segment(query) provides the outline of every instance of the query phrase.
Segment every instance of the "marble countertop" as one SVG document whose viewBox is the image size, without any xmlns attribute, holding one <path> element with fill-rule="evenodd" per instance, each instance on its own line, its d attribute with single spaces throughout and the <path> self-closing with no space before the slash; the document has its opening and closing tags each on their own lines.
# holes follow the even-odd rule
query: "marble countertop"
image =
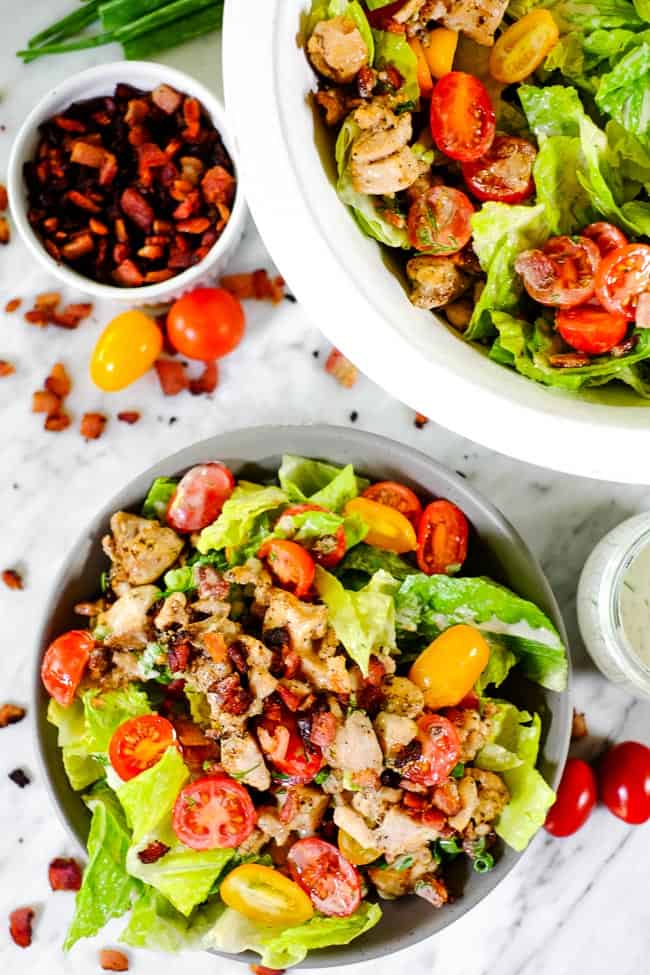
<svg viewBox="0 0 650 975">
<path fill-rule="evenodd" d="M 581 746 L 593 755 L 605 739 L 648 738 L 650 704 L 637 702 L 603 681 L 586 657 L 575 627 L 575 590 L 581 566 L 597 540 L 623 518 L 650 507 L 649 490 L 571 478 L 518 463 L 455 437 L 433 420 L 422 430 L 415 429 L 412 412 L 362 377 L 351 391 L 341 388 L 323 369 L 329 345 L 296 305 L 250 304 L 246 340 L 222 365 L 220 386 L 212 398 L 163 398 L 154 374 L 112 397 L 93 389 L 87 377 L 88 355 L 112 308 L 96 305 L 92 318 L 75 333 L 25 324 L 21 313 L 0 316 L 0 357 L 16 363 L 16 375 L 0 381 L 0 441 L 2 445 L 0 568 L 15 567 L 24 575 L 25 591 L 0 590 L 0 699 L 28 705 L 35 631 L 55 569 L 82 526 L 126 479 L 188 443 L 227 429 L 272 422 L 325 422 L 362 427 L 420 448 L 461 474 L 506 513 L 540 558 L 565 613 L 575 667 L 574 704 L 586 713 L 592 737 Z M 399 957 L 412 971 L 442 975 L 583 975 L 633 975 L 646 970 L 650 911 L 647 888 L 649 826 L 630 829 L 599 808 L 579 835 L 561 842 L 541 834 L 507 880 L 471 913 L 431 941 Z M 0 731 L 0 971 L 18 975 L 70 975 L 98 971 L 97 949 L 114 943 L 119 924 L 63 956 L 59 946 L 73 906 L 71 894 L 49 892 L 46 867 L 52 858 L 77 851 L 55 816 L 35 761 L 32 712 L 24 722 Z M 62 76 L 120 53 L 112 48 L 21 67 L 12 52 L 37 26 L 70 7 L 70 0 L 47 4 L 47 16 L 37 0 L 25 0 L 12 9 L 12 26 L 0 35 L 0 182 L 17 125 L 33 102 Z M 75 385 L 69 401 L 75 424 L 62 434 L 44 432 L 41 417 L 30 414 L 30 398 L 57 360 L 67 364 Z M 0 255 L 0 308 L 15 295 L 28 299 L 54 285 L 32 262 L 16 238 Z M 214 83 L 219 43 L 215 38 L 172 53 L 167 60 Z M 6 918 L 14 907 L 31 904 L 36 910 L 34 944 L 23 952 L 9 941 Z M 232 267 L 238 271 L 272 266 L 252 223 Z M 164 956 L 132 952 L 131 970 L 146 975 L 172 975 L 180 963 Z M 78 432 L 79 417 L 86 410 L 101 410 L 111 417 L 101 440 L 85 443 Z M 239 965 L 197 954 L 181 964 L 196 975 L 245 972 Z M 140 409 L 141 422 L 130 428 L 114 419 L 120 409 Z M 6 775 L 20 766 L 33 781 L 20 791 Z M 387 974 L 396 963 L 391 958 L 371 964 L 377 975 Z"/>
</svg>

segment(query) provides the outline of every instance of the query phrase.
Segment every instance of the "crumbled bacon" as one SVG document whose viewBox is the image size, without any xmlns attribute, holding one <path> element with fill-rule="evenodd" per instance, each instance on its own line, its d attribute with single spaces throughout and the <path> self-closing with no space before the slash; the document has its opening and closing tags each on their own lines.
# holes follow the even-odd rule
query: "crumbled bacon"
<svg viewBox="0 0 650 975">
<path fill-rule="evenodd" d="M 361 98 L 366 99 L 371 97 L 377 82 L 377 75 L 375 71 L 366 64 L 358 71 L 356 79 L 358 92 Z"/>
<path fill-rule="evenodd" d="M 2 580 L 6 587 L 12 590 L 22 590 L 24 587 L 24 583 L 21 575 L 16 569 L 7 569 L 2 572 L 1 576 Z"/>
<path fill-rule="evenodd" d="M 338 349 L 332 348 L 325 365 L 325 370 L 335 378 L 340 384 L 346 388 L 351 388 L 356 382 L 358 378 L 358 370 Z"/>
<path fill-rule="evenodd" d="M 104 162 L 106 150 L 100 145 L 99 146 L 82 140 L 75 140 L 72 146 L 70 161 L 73 163 L 86 166 L 93 168 L 100 169 Z"/>
<path fill-rule="evenodd" d="M 161 841 L 152 841 L 149 845 L 137 853 L 138 859 L 144 864 L 150 864 L 159 861 L 169 850 L 171 848 Z"/>
<path fill-rule="evenodd" d="M 163 393 L 167 396 L 172 396 L 176 395 L 189 387 L 189 379 L 184 364 L 170 359 L 158 359 L 154 364 L 160 383 Z"/>
<path fill-rule="evenodd" d="M 213 204 L 221 203 L 229 206 L 234 196 L 235 188 L 235 178 L 222 166 L 218 165 L 208 169 L 201 180 L 201 186 L 204 198 L 208 203 Z"/>
<path fill-rule="evenodd" d="M 0 212 L 5 212 L 8 207 L 8 196 L 7 191 L 5 185 L 0 183 Z"/>
<path fill-rule="evenodd" d="M 4 728 L 12 724 L 18 723 L 23 720 L 26 714 L 26 710 L 19 706 L 8 703 L 0 706 L 0 728 Z"/>
<path fill-rule="evenodd" d="M 189 142 L 193 142 L 197 141 L 200 133 L 201 115 L 201 106 L 197 99 L 186 96 L 183 103 L 183 114 L 186 126 L 181 135 Z"/>
<path fill-rule="evenodd" d="M 171 115 L 178 110 L 182 102 L 182 95 L 170 86 L 165 84 L 162 84 L 152 91 L 151 96 L 153 103 L 167 115 Z"/>
<path fill-rule="evenodd" d="M 0 245 L 7 245 L 10 241 L 10 236 L 11 236 L 9 224 L 5 217 L 0 217 Z"/>
<path fill-rule="evenodd" d="M 154 218 L 154 210 L 144 197 L 134 187 L 129 187 L 123 191 L 120 200 L 120 206 L 124 214 L 137 225 L 140 229 L 148 232 L 152 225 Z"/>
<path fill-rule="evenodd" d="M 181 715 L 174 717 L 173 722 L 177 737 L 183 747 L 203 747 L 208 746 L 212 743 L 206 736 L 200 726 L 191 719 Z"/>
<path fill-rule="evenodd" d="M 51 432 L 60 432 L 66 429 L 70 426 L 71 422 L 69 415 L 64 412 L 59 412 L 48 415 L 45 420 L 44 427 L 47 430 Z"/>
<path fill-rule="evenodd" d="M 104 430 L 108 418 L 102 414 L 94 412 L 83 413 L 80 425 L 80 434 L 87 440 L 96 439 L 100 438 Z"/>
<path fill-rule="evenodd" d="M 586 719 L 584 713 L 579 712 L 574 708 L 573 710 L 571 734 L 572 740 L 578 740 L 587 736 L 589 734 Z"/>
<path fill-rule="evenodd" d="M 215 695 L 223 710 L 227 713 L 233 715 L 241 715 L 247 711 L 253 699 L 251 694 L 241 686 L 240 677 L 235 673 L 213 683 L 210 687 L 210 693 Z"/>
<path fill-rule="evenodd" d="M 284 676 L 288 679 L 295 677 L 300 668 L 301 661 L 298 652 L 294 650 L 290 650 L 284 654 L 283 662 L 284 666 Z"/>
<path fill-rule="evenodd" d="M 14 298 L 7 302 L 4 309 L 6 313 L 12 313 L 18 309 L 22 303 L 22 299 L 18 298 Z"/>
<path fill-rule="evenodd" d="M 247 658 L 245 645 L 239 640 L 235 640 L 227 647 L 227 653 L 235 668 L 241 675 L 247 672 Z"/>
<path fill-rule="evenodd" d="M 432 875 L 428 875 L 416 883 L 415 890 L 415 894 L 429 902 L 434 908 L 441 908 L 449 901 L 449 893 L 443 881 L 439 878 Z"/>
<path fill-rule="evenodd" d="M 129 961 L 127 956 L 121 951 L 113 949 L 101 949 L 99 955 L 100 965 L 103 970 L 107 971 L 124 972 L 129 970 Z"/>
<path fill-rule="evenodd" d="M 421 429 L 429 423 L 429 419 L 423 414 L 416 412 L 414 419 L 414 424 L 417 429 Z"/>
<path fill-rule="evenodd" d="M 32 923 L 35 913 L 33 909 L 29 907 L 15 909 L 9 916 L 10 926 L 10 934 L 15 944 L 22 948 L 26 948 L 30 946 L 32 942 Z"/>
<path fill-rule="evenodd" d="M 259 269 L 255 271 L 238 274 L 228 275 L 221 278 L 220 283 L 222 287 L 240 300 L 250 299 L 261 300 L 269 300 L 274 304 L 280 303 L 285 295 L 284 289 L 285 283 L 283 277 L 277 276 L 271 279 L 265 269 Z"/>
<path fill-rule="evenodd" d="M 310 742 L 320 748 L 328 748 L 332 743 L 336 735 L 337 727 L 337 723 L 333 714 L 327 711 L 313 713 L 311 720 L 311 726 L 309 736 Z"/>
<path fill-rule="evenodd" d="M 6 360 L 0 360 L 0 378 L 5 377 L 11 375 L 15 373 L 15 369 L 14 365 Z"/>
<path fill-rule="evenodd" d="M 223 636 L 219 633 L 206 633 L 203 637 L 203 641 L 204 647 L 208 654 L 215 663 L 224 663 L 228 658 L 228 650 Z"/>
<path fill-rule="evenodd" d="M 290 688 L 280 683 L 277 686 L 276 691 L 288 709 L 293 712 L 297 711 L 303 699 Z"/>
<path fill-rule="evenodd" d="M 168 662 L 169 668 L 172 673 L 182 672 L 186 670 L 188 666 L 192 647 L 186 639 L 181 638 L 175 640 L 168 650 Z"/>
<path fill-rule="evenodd" d="M 216 361 L 207 361 L 200 376 L 189 381 L 189 390 L 192 395 L 210 394 L 215 390 L 218 384 L 218 365 Z"/>
<path fill-rule="evenodd" d="M 215 598 L 219 600 L 228 600 L 230 593 L 230 585 L 214 567 L 206 564 L 196 566 L 194 570 L 195 576 L 197 582 L 198 594 L 200 599 Z"/>
<path fill-rule="evenodd" d="M 122 411 L 117 414 L 117 419 L 122 422 L 132 425 L 138 422 L 141 418 L 141 414 L 137 411 Z"/>
<path fill-rule="evenodd" d="M 51 861 L 48 870 L 48 877 L 51 889 L 54 891 L 78 891 L 82 883 L 82 871 L 77 861 L 71 858 L 57 858 Z"/>
<path fill-rule="evenodd" d="M 71 391 L 71 381 L 63 363 L 55 363 L 45 381 L 45 389 L 56 396 L 60 399 L 64 399 Z"/>
</svg>

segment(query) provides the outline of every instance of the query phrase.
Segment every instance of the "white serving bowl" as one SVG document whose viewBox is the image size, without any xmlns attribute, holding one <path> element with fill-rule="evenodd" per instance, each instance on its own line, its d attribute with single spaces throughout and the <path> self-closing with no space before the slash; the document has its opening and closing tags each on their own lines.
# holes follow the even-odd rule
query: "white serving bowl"
<svg viewBox="0 0 650 975">
<path fill-rule="evenodd" d="M 246 219 L 246 206 L 241 186 L 236 156 L 223 105 L 205 86 L 183 72 L 154 62 L 120 61 L 95 67 L 80 73 L 55 86 L 30 112 L 16 136 L 11 153 L 8 172 L 8 196 L 14 223 L 32 255 L 63 284 L 87 294 L 95 299 L 108 299 L 134 305 L 152 305 L 173 300 L 190 289 L 213 280 L 223 271 L 241 239 Z M 63 111 L 73 102 L 93 97 L 112 94 L 116 85 L 121 82 L 149 91 L 163 82 L 199 100 L 219 133 L 234 165 L 237 187 L 230 219 L 221 236 L 201 262 L 164 282 L 136 288 L 122 288 L 97 282 L 75 271 L 72 267 L 54 260 L 48 253 L 27 219 L 27 191 L 23 177 L 23 165 L 32 159 L 39 139 L 39 126 L 53 115 Z"/>
<path fill-rule="evenodd" d="M 224 59 L 226 103 L 235 133 L 245 191 L 256 223 L 285 279 L 314 322 L 362 371 L 400 400 L 454 431 L 501 452 L 540 465 L 587 476 L 632 483 L 650 483 L 650 410 L 631 394 L 593 391 L 580 396 L 545 388 L 497 364 L 454 334 L 440 319 L 411 305 L 397 276 L 390 271 L 379 245 L 364 236 L 337 196 L 333 184 L 333 154 L 322 138 L 322 128 L 307 96 L 317 83 L 298 40 L 301 16 L 310 6 L 310 0 L 227 0 L 224 30 Z"/>
</svg>

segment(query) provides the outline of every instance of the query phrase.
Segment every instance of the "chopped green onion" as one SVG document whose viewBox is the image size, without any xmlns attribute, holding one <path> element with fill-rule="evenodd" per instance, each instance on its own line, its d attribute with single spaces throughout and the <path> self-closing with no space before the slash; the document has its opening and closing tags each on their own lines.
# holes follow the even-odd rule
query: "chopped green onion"
<svg viewBox="0 0 650 975">
<path fill-rule="evenodd" d="M 100 576 L 100 585 L 101 591 L 104 595 L 106 593 L 109 587 L 109 574 L 107 571 L 103 571 Z"/>
<path fill-rule="evenodd" d="M 228 772 L 229 776 L 239 782 L 246 778 L 249 774 L 259 767 L 260 763 L 258 762 L 253 766 L 245 771 L 239 772 Z"/>
<path fill-rule="evenodd" d="M 330 775 L 330 771 L 329 768 L 325 768 L 320 770 L 314 778 L 315 784 L 322 785 Z"/>
<path fill-rule="evenodd" d="M 473 859 L 473 868 L 476 873 L 485 873 L 491 871 L 494 866 L 494 857 L 487 851 Z"/>
<path fill-rule="evenodd" d="M 433 851 L 435 858 L 439 861 L 446 859 L 452 859 L 462 852 L 462 848 L 458 843 L 456 838 L 443 839 L 436 840 L 433 846 Z"/>
<path fill-rule="evenodd" d="M 414 857 L 411 855 L 404 855 L 397 858 L 390 866 L 390 868 L 400 872 L 407 870 L 414 864 Z"/>
<path fill-rule="evenodd" d="M 465 771 L 465 767 L 464 763 L 460 762 L 451 770 L 451 776 L 454 778 L 463 778 Z"/>
</svg>

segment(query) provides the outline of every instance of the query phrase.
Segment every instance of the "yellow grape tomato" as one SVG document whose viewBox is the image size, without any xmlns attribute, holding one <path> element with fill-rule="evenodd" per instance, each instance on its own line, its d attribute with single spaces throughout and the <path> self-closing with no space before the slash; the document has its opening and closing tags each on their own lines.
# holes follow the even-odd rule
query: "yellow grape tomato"
<svg viewBox="0 0 650 975">
<path fill-rule="evenodd" d="M 291 926 L 300 924 L 312 917 L 314 912 L 310 898 L 298 885 L 273 868 L 258 864 L 244 864 L 232 870 L 221 884 L 219 893 L 223 901 L 230 907 L 252 920 L 262 924 Z"/>
<path fill-rule="evenodd" d="M 381 851 L 371 848 L 364 848 L 357 840 L 344 830 L 339 829 L 338 834 L 337 841 L 339 849 L 343 856 L 353 864 L 357 866 L 362 866 L 370 864 L 380 857 Z"/>
<path fill-rule="evenodd" d="M 364 540 L 367 544 L 399 554 L 414 550 L 417 545 L 416 533 L 412 524 L 400 511 L 387 505 L 369 499 L 365 497 L 357 497 L 347 503 L 344 510 L 347 515 L 356 514 L 368 526 L 369 530 Z"/>
<path fill-rule="evenodd" d="M 97 342 L 90 361 L 90 373 L 92 381 L 101 389 L 108 392 L 118 391 L 128 386 L 149 370 L 161 353 L 163 342 L 161 330 L 152 318 L 137 310 L 130 310 L 120 314 L 107 325 Z"/>
<path fill-rule="evenodd" d="M 506 84 L 522 81 L 540 66 L 559 39 L 559 30 L 551 13 L 546 9 L 537 9 L 532 11 L 506 29 L 497 40 L 490 54 L 489 67 L 491 75 L 499 82 Z"/>
<path fill-rule="evenodd" d="M 447 629 L 424 650 L 412 665 L 409 677 L 424 693 L 425 705 L 433 710 L 458 705 L 471 690 L 487 665 L 490 654 L 488 644 L 478 629 L 466 624 L 458 624 Z"/>
</svg>

